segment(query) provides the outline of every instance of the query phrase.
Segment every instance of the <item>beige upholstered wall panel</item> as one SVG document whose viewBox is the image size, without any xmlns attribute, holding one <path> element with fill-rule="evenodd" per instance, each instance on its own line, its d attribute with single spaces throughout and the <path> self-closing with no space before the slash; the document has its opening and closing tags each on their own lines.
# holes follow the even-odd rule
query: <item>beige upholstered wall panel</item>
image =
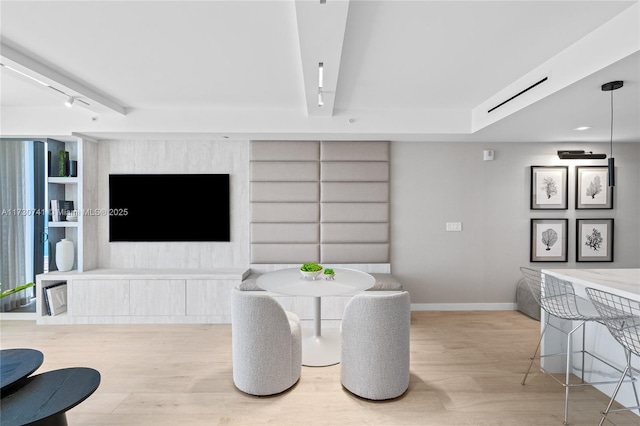
<svg viewBox="0 0 640 426">
<path fill-rule="evenodd" d="M 285 162 L 273 162 L 261 161 L 259 162 L 251 162 L 251 178 L 253 182 L 262 181 L 292 181 L 296 182 L 307 181 L 319 181 L 319 164 L 317 161 L 313 162 L 295 162 L 291 161 Z"/>
<path fill-rule="evenodd" d="M 388 263 L 389 255 L 389 244 L 337 244 L 323 243 L 321 246 L 321 258 L 323 263 Z"/>
<path fill-rule="evenodd" d="M 319 161 L 320 149 L 318 141 L 251 141 L 251 161 Z"/>
<path fill-rule="evenodd" d="M 319 227 L 319 223 L 253 223 L 251 226 L 251 239 L 252 243 L 318 243 Z"/>
<path fill-rule="evenodd" d="M 251 264 L 293 264 L 314 261 L 325 263 L 350 264 L 389 263 L 389 142 L 304 142 L 264 141 L 251 143 Z"/>
<path fill-rule="evenodd" d="M 305 263 L 311 261 L 320 261 L 319 244 L 255 244 L 251 243 L 251 263 L 281 263 L 288 264 Z"/>
<path fill-rule="evenodd" d="M 360 142 L 362 141 L 329 141 L 321 143 L 321 161 L 389 161 L 389 142 L 385 141 L 376 142 L 372 141 Z"/>
<path fill-rule="evenodd" d="M 323 182 L 321 188 L 321 202 L 388 202 L 389 196 L 389 184 L 386 182 Z"/>
<path fill-rule="evenodd" d="M 317 202 L 319 199 L 319 183 L 315 182 L 251 182 L 251 202 Z"/>
<path fill-rule="evenodd" d="M 306 203 L 270 203 L 263 202 L 251 204 L 251 223 L 283 223 L 312 222 L 317 223 L 320 219 L 320 206 L 317 201 Z"/>
<path fill-rule="evenodd" d="M 323 223 L 321 230 L 321 243 L 389 243 L 389 227 L 388 223 Z"/>
<path fill-rule="evenodd" d="M 355 222 L 389 222 L 389 207 L 388 203 L 321 203 L 321 222 L 325 223 L 336 222 L 350 223 Z"/>
<path fill-rule="evenodd" d="M 300 141 L 296 142 L 264 141 L 251 143 L 251 263 L 293 263 L 313 261 L 319 261 L 319 241 L 320 237 L 319 210 L 320 185 L 319 142 Z"/>
<path fill-rule="evenodd" d="M 342 161 L 340 162 L 321 162 L 321 179 L 323 182 L 332 181 L 388 182 L 389 180 L 389 162 L 352 162 Z"/>
</svg>

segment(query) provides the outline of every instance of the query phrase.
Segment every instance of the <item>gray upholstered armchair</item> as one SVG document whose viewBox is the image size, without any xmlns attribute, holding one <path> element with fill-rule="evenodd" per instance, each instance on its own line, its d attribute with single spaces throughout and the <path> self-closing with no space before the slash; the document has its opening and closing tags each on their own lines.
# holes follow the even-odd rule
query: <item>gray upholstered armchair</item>
<svg viewBox="0 0 640 426">
<path fill-rule="evenodd" d="M 341 364 L 341 383 L 349 391 L 363 398 L 375 400 L 391 399 L 400 396 L 408 389 L 410 372 L 410 299 L 407 291 L 388 295 L 371 295 L 364 293 L 354 296 L 346 306 L 341 326 L 342 353 Z"/>
<path fill-rule="evenodd" d="M 299 380 L 301 372 L 301 333 L 300 320 L 295 314 L 285 311 L 277 301 L 265 293 L 241 291 L 234 287 L 232 294 L 232 346 L 233 380 L 237 388 L 246 393 L 254 395 L 273 395 L 287 390 Z"/>
</svg>

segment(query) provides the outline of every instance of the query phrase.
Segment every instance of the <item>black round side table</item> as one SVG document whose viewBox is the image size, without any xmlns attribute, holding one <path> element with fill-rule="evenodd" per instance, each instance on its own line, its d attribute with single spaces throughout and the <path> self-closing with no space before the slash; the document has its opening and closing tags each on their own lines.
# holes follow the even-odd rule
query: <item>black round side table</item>
<svg viewBox="0 0 640 426">
<path fill-rule="evenodd" d="M 2 412 L 0 419 L 0 425 L 5 426 L 31 425 L 38 426 L 67 426 L 66 412 L 88 398 L 99 387 L 101 375 L 98 371 L 90 368 L 80 367 L 75 367 L 50 371 L 26 378 L 20 387 L 11 386 L 11 393 L 4 394 L 0 400 L 0 408 Z"/>
<path fill-rule="evenodd" d="M 13 386 L 20 386 L 22 380 L 24 380 L 41 366 L 43 362 L 43 354 L 39 350 L 24 348 L 15 348 L 13 349 L 6 349 L 0 350 L 0 394 L 4 394 L 10 391 Z"/>
</svg>

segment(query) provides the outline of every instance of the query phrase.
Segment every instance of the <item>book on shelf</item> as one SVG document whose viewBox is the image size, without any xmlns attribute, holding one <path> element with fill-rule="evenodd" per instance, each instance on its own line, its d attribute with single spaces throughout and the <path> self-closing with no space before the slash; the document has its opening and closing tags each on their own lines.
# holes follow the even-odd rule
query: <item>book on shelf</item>
<svg viewBox="0 0 640 426">
<path fill-rule="evenodd" d="M 53 199 L 50 201 L 51 207 L 51 220 L 55 222 L 66 221 L 68 212 L 74 210 L 74 204 L 73 200 L 61 200 Z"/>
<path fill-rule="evenodd" d="M 51 212 L 50 217 L 52 221 L 56 222 L 60 221 L 60 212 L 58 200 L 54 199 L 50 200 L 50 206 Z"/>
<path fill-rule="evenodd" d="M 61 219 L 63 220 L 67 220 L 67 216 L 70 212 L 74 210 L 74 204 L 73 200 L 62 200 L 62 214 L 65 216 Z"/>
<path fill-rule="evenodd" d="M 48 316 L 54 316 L 67 311 L 67 282 L 62 281 L 48 286 L 43 289 L 45 304 Z"/>
</svg>

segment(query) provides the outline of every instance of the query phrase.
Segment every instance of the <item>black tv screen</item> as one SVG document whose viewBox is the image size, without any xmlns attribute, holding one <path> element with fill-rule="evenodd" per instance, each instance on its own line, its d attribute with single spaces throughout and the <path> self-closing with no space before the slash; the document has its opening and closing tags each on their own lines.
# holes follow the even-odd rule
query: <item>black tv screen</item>
<svg viewBox="0 0 640 426">
<path fill-rule="evenodd" d="M 109 179 L 109 242 L 230 242 L 230 187 L 228 174 L 110 174 Z"/>
</svg>

